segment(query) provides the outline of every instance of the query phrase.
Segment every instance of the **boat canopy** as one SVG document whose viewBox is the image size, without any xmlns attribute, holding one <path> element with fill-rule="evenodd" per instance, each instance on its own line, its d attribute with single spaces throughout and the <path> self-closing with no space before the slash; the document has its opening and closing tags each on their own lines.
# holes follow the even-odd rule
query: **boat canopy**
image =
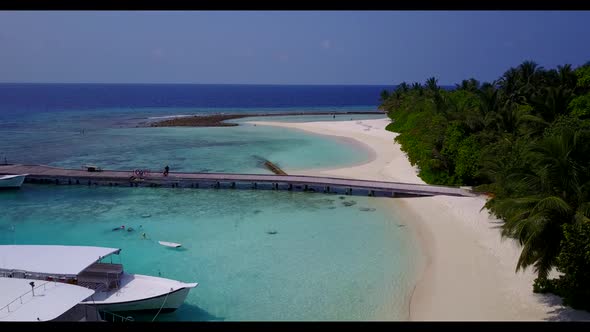
<svg viewBox="0 0 590 332">
<path fill-rule="evenodd" d="M 41 280 L 12 278 L 4 278 L 0 277 L 0 321 L 47 321 L 57 318 L 93 294 L 94 290 L 79 286 L 62 283 L 49 282 Z M 35 296 L 31 293 L 32 288 L 29 282 L 34 282 L 35 292 Z"/>
<path fill-rule="evenodd" d="M 0 271 L 23 271 L 31 273 L 60 276 L 74 277 L 91 265 L 101 259 L 112 254 L 119 254 L 121 249 L 100 247 L 84 246 L 40 245 L 0 245 Z"/>
</svg>

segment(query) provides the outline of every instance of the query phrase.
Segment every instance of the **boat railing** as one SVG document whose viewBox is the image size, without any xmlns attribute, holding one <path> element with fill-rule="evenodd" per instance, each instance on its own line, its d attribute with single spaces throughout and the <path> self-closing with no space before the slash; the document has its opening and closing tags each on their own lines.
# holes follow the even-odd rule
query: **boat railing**
<svg viewBox="0 0 590 332">
<path fill-rule="evenodd" d="M 19 300 L 20 300 L 20 304 L 23 304 L 23 297 L 31 292 L 33 297 L 34 295 L 34 290 L 43 287 L 43 290 L 46 291 L 46 287 L 48 283 L 52 283 L 48 281 L 42 284 L 32 288 L 32 289 L 22 294 L 4 306 L 0 308 L 0 312 L 5 309 L 10 313 L 10 305 Z"/>
<path fill-rule="evenodd" d="M 12 270 L 4 269 L 0 269 L 0 277 L 14 278 L 43 280 L 50 281 L 67 282 L 73 278 L 68 276 L 51 274 L 43 273 L 31 272 L 23 270 L 18 270 L 10 269 Z"/>
<path fill-rule="evenodd" d="M 107 288 L 109 289 L 114 288 L 118 289 L 118 279 L 117 274 L 115 274 L 115 278 L 111 278 L 112 273 L 108 272 L 106 272 L 107 282 Z M 111 287 L 111 285 L 114 281 L 114 287 Z"/>
<path fill-rule="evenodd" d="M 121 264 L 95 263 L 81 272 L 78 276 L 78 281 L 85 283 L 103 283 L 107 289 L 119 289 L 120 285 L 120 278 L 123 273 L 123 268 Z"/>
<path fill-rule="evenodd" d="M 78 275 L 78 285 L 82 285 L 85 287 L 94 289 L 98 291 L 104 290 L 117 289 L 120 287 L 120 278 L 118 274 L 116 274 L 105 272 L 107 273 L 86 273 Z"/>
</svg>

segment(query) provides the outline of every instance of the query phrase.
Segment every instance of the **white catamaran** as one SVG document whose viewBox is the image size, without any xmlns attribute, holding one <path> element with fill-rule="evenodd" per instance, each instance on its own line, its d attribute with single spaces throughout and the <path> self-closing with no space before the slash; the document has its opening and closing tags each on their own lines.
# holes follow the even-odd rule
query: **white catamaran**
<svg viewBox="0 0 590 332">
<path fill-rule="evenodd" d="M 198 283 L 186 283 L 170 279 L 142 275 L 125 273 L 121 264 L 106 263 L 102 262 L 105 257 L 120 253 L 121 249 L 85 246 L 33 245 L 0 245 L 0 276 L 25 279 L 34 279 L 63 282 L 80 286 L 94 290 L 94 294 L 87 297 L 79 303 L 92 305 L 100 310 L 113 312 L 124 311 L 155 310 L 159 312 L 168 312 L 176 310 L 184 301 L 190 290 L 198 285 Z"/>
</svg>

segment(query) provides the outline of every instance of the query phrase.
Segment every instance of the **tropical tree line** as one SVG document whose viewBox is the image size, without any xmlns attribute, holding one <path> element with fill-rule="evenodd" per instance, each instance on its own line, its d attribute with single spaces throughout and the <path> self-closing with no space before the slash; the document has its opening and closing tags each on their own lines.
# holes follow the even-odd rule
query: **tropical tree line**
<svg viewBox="0 0 590 332">
<path fill-rule="evenodd" d="M 518 239 L 523 248 L 515 270 L 532 267 L 538 275 L 532 288 L 537 292 L 550 292 L 563 296 L 565 304 L 590 311 L 590 62 L 577 68 L 568 65 L 546 70 L 532 61 L 526 61 L 515 68 L 510 68 L 496 81 L 482 83 L 473 78 L 464 80 L 453 89 L 442 89 L 435 78 L 429 78 L 425 83 L 399 84 L 395 91 L 382 91 L 380 109 L 384 110 L 393 121 L 386 129 L 400 134 L 396 138 L 412 164 L 418 166 L 420 177 L 427 183 L 445 185 L 468 185 L 491 195 L 485 206 L 497 217 L 503 220 L 502 235 Z M 559 277 L 551 279 L 550 272 L 555 269 Z"/>
</svg>

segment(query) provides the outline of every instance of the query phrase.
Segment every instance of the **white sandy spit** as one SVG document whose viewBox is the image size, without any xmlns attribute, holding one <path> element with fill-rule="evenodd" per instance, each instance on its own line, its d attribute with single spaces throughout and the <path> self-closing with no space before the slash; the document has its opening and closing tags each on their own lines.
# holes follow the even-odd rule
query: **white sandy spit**
<svg viewBox="0 0 590 332">
<path fill-rule="evenodd" d="M 485 197 L 456 197 L 439 196 L 433 197 L 388 199 L 392 208 L 402 208 L 407 215 L 412 217 L 411 223 L 427 259 L 409 304 L 409 319 L 421 321 L 464 320 L 489 321 L 590 320 L 590 313 L 574 310 L 561 305 L 561 301 L 557 296 L 536 294 L 531 291 L 535 275 L 531 268 L 515 274 L 516 263 L 521 250 L 518 243 L 511 239 L 502 239 L 498 227 L 502 222 L 490 216 L 487 210 L 480 211 L 485 201 Z M 417 183 L 424 183 L 417 175 L 417 170 L 409 162 L 397 143 L 393 140 L 396 134 L 384 130 L 390 119 L 386 119 L 296 123 L 255 121 L 251 123 L 298 129 L 318 134 L 337 136 L 356 140 L 374 151 L 374 158 L 367 163 L 347 168 L 298 171 L 286 169 L 286 173 L 308 175 L 326 175 L 338 177 Z"/>
</svg>

